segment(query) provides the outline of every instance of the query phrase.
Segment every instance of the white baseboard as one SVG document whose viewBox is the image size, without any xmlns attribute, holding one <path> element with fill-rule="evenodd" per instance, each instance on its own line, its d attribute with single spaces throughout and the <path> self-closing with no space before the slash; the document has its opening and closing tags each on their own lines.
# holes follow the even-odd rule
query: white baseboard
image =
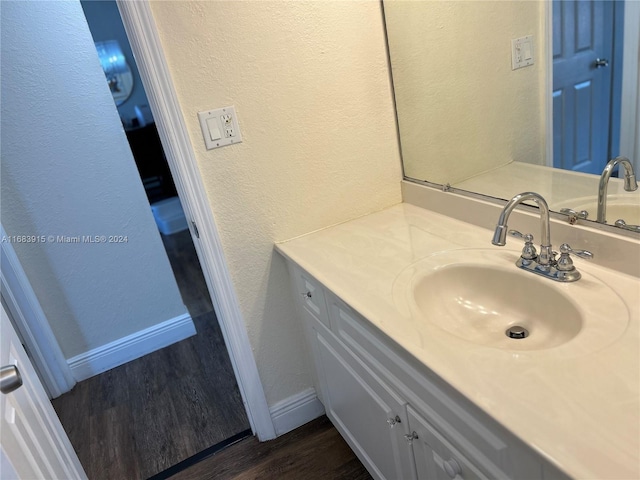
<svg viewBox="0 0 640 480">
<path fill-rule="evenodd" d="M 271 416 L 277 437 L 297 428 L 322 415 L 325 411 L 324 407 L 318 398 L 315 389 L 310 388 L 279 402 L 270 408 Z"/>
<path fill-rule="evenodd" d="M 105 345 L 78 355 L 66 360 L 76 381 L 81 381 L 111 369 L 182 340 L 196 334 L 195 326 L 189 314 L 184 314 L 117 340 Z"/>
</svg>

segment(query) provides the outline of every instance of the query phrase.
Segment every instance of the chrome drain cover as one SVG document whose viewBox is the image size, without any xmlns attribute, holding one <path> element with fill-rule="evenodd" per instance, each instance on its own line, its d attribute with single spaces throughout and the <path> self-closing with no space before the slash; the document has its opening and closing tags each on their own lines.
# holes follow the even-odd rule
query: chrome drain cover
<svg viewBox="0 0 640 480">
<path fill-rule="evenodd" d="M 528 330 L 523 327 L 515 325 L 507 329 L 505 333 L 509 338 L 516 339 L 521 339 L 525 338 L 529 336 L 529 334 Z"/>
</svg>

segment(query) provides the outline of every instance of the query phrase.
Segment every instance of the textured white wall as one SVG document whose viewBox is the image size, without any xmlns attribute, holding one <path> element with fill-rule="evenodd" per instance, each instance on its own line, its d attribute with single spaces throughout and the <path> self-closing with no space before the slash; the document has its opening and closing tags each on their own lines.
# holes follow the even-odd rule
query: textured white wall
<svg viewBox="0 0 640 480">
<path fill-rule="evenodd" d="M 307 366 L 304 339 L 292 305 L 288 276 L 282 259 L 272 251 L 275 243 L 401 202 L 401 163 L 399 157 L 380 3 L 374 2 L 345 2 L 225 1 L 177 2 L 151 2 L 152 9 L 214 215 L 270 406 L 310 386 L 311 380 Z M 206 152 L 196 112 L 234 104 L 244 143 Z"/>
<path fill-rule="evenodd" d="M 541 1 L 384 1 L 405 171 L 407 176 L 443 184 L 456 183 L 514 160 L 545 165 L 544 48 L 544 20 Z M 511 39 L 534 34 L 535 65 L 511 71 Z"/>
<path fill-rule="evenodd" d="M 128 244 L 66 244 L 50 242 L 34 244 L 15 244 L 15 249 L 66 357 L 72 357 L 168 319 L 186 313 L 105 79 L 79 1 L 67 2 L 3 2 L 1 12 L 1 48 L 2 72 L 1 95 L 1 219 L 8 235 L 128 235 Z"/>
</svg>

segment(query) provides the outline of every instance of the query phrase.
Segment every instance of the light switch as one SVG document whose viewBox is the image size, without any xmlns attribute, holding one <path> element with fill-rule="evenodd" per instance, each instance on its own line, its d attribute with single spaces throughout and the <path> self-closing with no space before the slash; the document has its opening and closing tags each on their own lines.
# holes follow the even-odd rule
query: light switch
<svg viewBox="0 0 640 480">
<path fill-rule="evenodd" d="M 213 149 L 233 144 L 242 142 L 242 138 L 234 106 L 230 106 L 221 108 L 198 112 L 198 116 L 203 136 L 207 150 Z"/>
<path fill-rule="evenodd" d="M 515 39 L 512 39 L 512 70 L 514 70 L 535 64 L 534 63 L 534 53 L 533 36 L 531 35 Z"/>
<path fill-rule="evenodd" d="M 220 128 L 219 127 L 217 118 L 211 117 L 206 120 L 206 122 L 209 133 L 210 140 L 214 141 L 219 140 L 222 136 L 220 132 Z"/>
<path fill-rule="evenodd" d="M 522 60 L 526 61 L 531 60 L 532 60 L 533 57 L 531 49 L 531 45 L 529 42 L 525 42 L 522 46 Z"/>
</svg>

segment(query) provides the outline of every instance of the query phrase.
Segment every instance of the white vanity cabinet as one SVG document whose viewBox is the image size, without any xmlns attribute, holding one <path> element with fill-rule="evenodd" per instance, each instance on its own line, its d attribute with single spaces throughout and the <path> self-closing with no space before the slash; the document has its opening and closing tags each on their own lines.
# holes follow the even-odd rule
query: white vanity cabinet
<svg viewBox="0 0 640 480">
<path fill-rule="evenodd" d="M 546 461 L 406 352 L 293 262 L 287 261 L 300 313 L 304 320 L 313 364 L 316 389 L 330 419 L 374 478 L 392 480 L 433 479 L 564 479 L 569 478 Z"/>
<path fill-rule="evenodd" d="M 299 300 L 299 310 L 305 319 L 307 334 L 313 356 L 317 393 L 324 405 L 328 416 L 372 474 L 379 479 L 416 479 L 411 447 L 404 437 L 408 434 L 406 402 L 389 387 L 364 363 L 352 354 L 330 331 L 331 323 L 323 289 L 315 280 L 300 269 L 289 265 L 296 295 Z"/>
<path fill-rule="evenodd" d="M 404 436 L 408 434 L 407 403 L 377 377 L 369 368 L 343 348 L 334 339 L 318 334 L 318 363 L 323 372 L 322 379 L 326 412 L 360 457 L 374 476 L 380 478 L 409 480 L 416 478 L 411 449 Z"/>
</svg>

